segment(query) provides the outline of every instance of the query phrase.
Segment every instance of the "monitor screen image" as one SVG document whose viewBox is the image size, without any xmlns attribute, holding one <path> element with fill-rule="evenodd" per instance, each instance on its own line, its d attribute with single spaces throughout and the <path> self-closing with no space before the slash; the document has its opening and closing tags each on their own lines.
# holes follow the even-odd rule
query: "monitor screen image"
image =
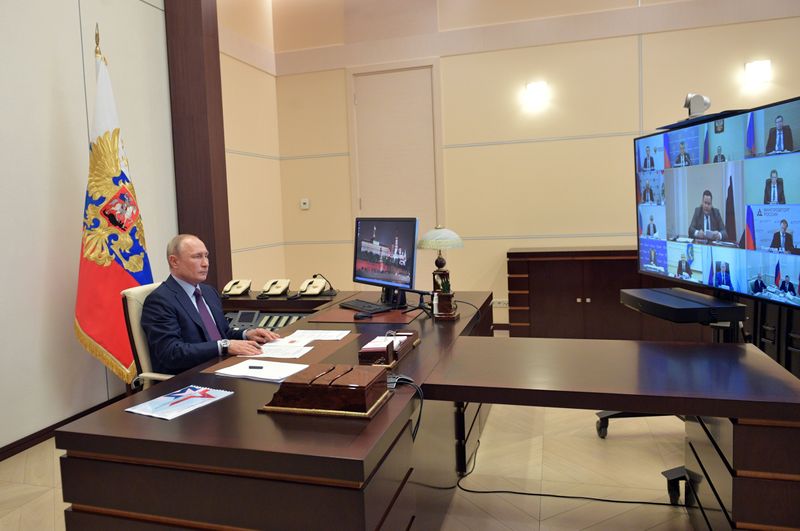
<svg viewBox="0 0 800 531">
<path fill-rule="evenodd" d="M 406 289 L 414 289 L 415 254 L 417 235 L 417 218 L 356 218 L 355 223 L 354 261 L 353 280 L 357 282 L 384 287 Z"/>
<path fill-rule="evenodd" d="M 693 283 L 800 307 L 800 242 L 795 246 L 794 233 L 800 238 L 800 153 L 793 140 L 792 130 L 800 128 L 800 97 L 747 111 L 738 111 L 718 119 L 713 118 L 634 139 L 639 267 L 641 273 L 670 278 L 684 284 Z"/>
</svg>

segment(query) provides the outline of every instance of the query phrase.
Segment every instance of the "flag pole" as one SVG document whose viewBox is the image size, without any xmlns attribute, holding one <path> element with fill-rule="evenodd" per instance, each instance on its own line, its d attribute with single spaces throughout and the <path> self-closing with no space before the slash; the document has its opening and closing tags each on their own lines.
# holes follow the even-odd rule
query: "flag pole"
<svg viewBox="0 0 800 531">
<path fill-rule="evenodd" d="M 100 48 L 100 40 L 99 27 L 99 23 L 96 23 L 95 36 L 95 44 L 96 42 L 95 53 L 96 57 L 101 57 L 102 55 Z"/>
</svg>

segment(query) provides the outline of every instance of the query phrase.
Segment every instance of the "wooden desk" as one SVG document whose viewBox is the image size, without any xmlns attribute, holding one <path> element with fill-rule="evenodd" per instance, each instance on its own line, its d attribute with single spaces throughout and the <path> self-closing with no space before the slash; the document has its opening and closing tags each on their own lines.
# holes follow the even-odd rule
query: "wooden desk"
<svg viewBox="0 0 800 531">
<path fill-rule="evenodd" d="M 414 513 L 413 491 L 405 486 L 415 464 L 410 432 L 415 405 L 411 389 L 401 386 L 383 408 L 370 420 L 259 414 L 256 409 L 270 400 L 278 385 L 222 377 L 201 373 L 202 366 L 116 403 L 57 430 L 56 445 L 68 452 L 60 461 L 64 500 L 73 505 L 65 513 L 68 529 L 158 529 L 166 526 L 193 527 L 226 526 L 263 529 L 406 529 Z M 418 330 L 422 343 L 399 364 L 398 371 L 422 383 L 459 334 L 491 333 L 490 293 L 460 293 L 458 297 L 482 308 L 480 314 L 466 304 L 461 307 L 462 318 L 455 322 L 435 322 L 423 315 L 404 327 Z M 231 390 L 236 394 L 169 422 L 123 412 L 126 408 L 191 384 Z M 349 329 L 362 335 L 328 357 L 326 361 L 356 364 L 359 345 L 397 326 L 382 324 L 336 324 L 303 322 L 286 328 Z M 416 446 L 425 442 L 424 428 L 454 425 L 454 405 L 439 419 L 427 403 Z M 456 451 L 451 443 L 447 452 L 438 455 L 439 466 L 447 463 L 455 476 Z"/>
<path fill-rule="evenodd" d="M 695 528 L 725 529 L 734 527 L 750 529 L 800 528 L 800 461 L 795 456 L 800 443 L 800 381 L 751 344 L 689 344 L 610 340 L 604 341 L 570 339 L 480 338 L 460 337 L 422 386 L 427 399 L 494 403 L 687 415 L 686 467 L 688 476 L 687 501 Z"/>
<path fill-rule="evenodd" d="M 352 298 L 361 293 L 354 291 L 339 291 L 336 296 L 302 297 L 295 299 L 289 299 L 285 296 L 273 297 L 266 299 L 258 299 L 259 290 L 251 290 L 247 295 L 230 297 L 222 300 L 223 311 L 227 312 L 245 310 L 255 310 L 273 313 L 291 312 L 296 313 L 313 313 L 321 309 L 335 305 L 347 299 Z"/>
</svg>

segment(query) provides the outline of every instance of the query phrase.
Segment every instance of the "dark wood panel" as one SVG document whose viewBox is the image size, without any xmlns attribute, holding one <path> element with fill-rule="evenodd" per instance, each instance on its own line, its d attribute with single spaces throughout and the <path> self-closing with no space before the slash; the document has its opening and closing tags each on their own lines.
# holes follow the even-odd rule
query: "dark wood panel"
<svg viewBox="0 0 800 531">
<path fill-rule="evenodd" d="M 584 337 L 600 339 L 639 339 L 641 335 L 641 322 L 640 313 L 630 309 L 620 303 L 620 289 L 639 287 L 640 278 L 634 260 L 607 260 L 605 261 L 583 261 L 584 289 Z"/>
<path fill-rule="evenodd" d="M 688 440 L 685 444 L 685 465 L 688 481 L 686 488 L 686 502 L 691 521 L 694 529 L 710 529 L 714 531 L 723 531 L 733 529 L 729 516 L 723 508 L 715 494 L 709 481 L 705 476 L 699 461 Z"/>
<path fill-rule="evenodd" d="M 527 262 L 524 260 L 515 260 L 509 259 L 507 263 L 507 270 L 510 275 L 522 275 L 527 274 Z"/>
<path fill-rule="evenodd" d="M 521 290 L 528 291 L 528 277 L 527 272 L 525 275 L 515 276 L 508 275 L 507 287 L 509 291 Z M 527 270 L 527 263 L 526 265 L 526 272 Z"/>
<path fill-rule="evenodd" d="M 734 512 L 733 517 L 738 526 L 745 529 L 754 529 L 750 524 L 760 524 L 759 529 L 800 528 L 800 481 L 780 481 L 737 477 L 734 481 Z"/>
<path fill-rule="evenodd" d="M 164 0 L 171 102 L 178 226 L 180 232 L 195 234 L 204 241 L 213 259 L 208 278 L 209 283 L 220 289 L 232 276 L 231 253 L 222 107 L 216 0 Z"/>
<path fill-rule="evenodd" d="M 583 264 L 578 261 L 543 261 L 529 263 L 529 288 L 531 300 L 530 313 L 531 335 L 535 337 L 548 337 L 579 338 L 584 336 L 583 302 L 577 302 L 583 300 Z"/>
<path fill-rule="evenodd" d="M 459 400 L 481 402 L 638 412 L 800 421 L 800 382 L 751 344 L 696 344 L 635 341 L 531 338 L 527 339 L 460 337 L 451 348 L 454 355 L 442 360 L 423 385 L 426 397 L 438 400 Z M 492 353 L 491 371 L 487 370 L 486 355 Z"/>
<path fill-rule="evenodd" d="M 734 467 L 743 474 L 761 473 L 774 474 L 791 474 L 800 479 L 800 460 L 797 455 L 800 444 L 800 429 L 782 426 L 754 425 L 744 424 L 748 421 L 741 421 L 735 425 L 735 436 L 733 442 Z M 764 440 L 769 440 L 771 451 L 765 452 L 762 445 Z"/>
</svg>

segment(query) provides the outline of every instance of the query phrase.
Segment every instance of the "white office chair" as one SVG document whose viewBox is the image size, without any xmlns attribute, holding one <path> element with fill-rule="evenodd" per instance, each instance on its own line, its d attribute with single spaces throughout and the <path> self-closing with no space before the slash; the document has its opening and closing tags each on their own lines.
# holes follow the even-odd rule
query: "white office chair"
<svg viewBox="0 0 800 531">
<path fill-rule="evenodd" d="M 142 386 L 147 389 L 154 381 L 163 381 L 169 379 L 173 375 L 152 372 L 152 364 L 146 335 L 141 325 L 141 318 L 144 302 L 148 295 L 158 287 L 161 282 L 126 289 L 121 292 L 123 308 L 128 335 L 138 374 L 132 383 L 132 387 Z"/>
</svg>

